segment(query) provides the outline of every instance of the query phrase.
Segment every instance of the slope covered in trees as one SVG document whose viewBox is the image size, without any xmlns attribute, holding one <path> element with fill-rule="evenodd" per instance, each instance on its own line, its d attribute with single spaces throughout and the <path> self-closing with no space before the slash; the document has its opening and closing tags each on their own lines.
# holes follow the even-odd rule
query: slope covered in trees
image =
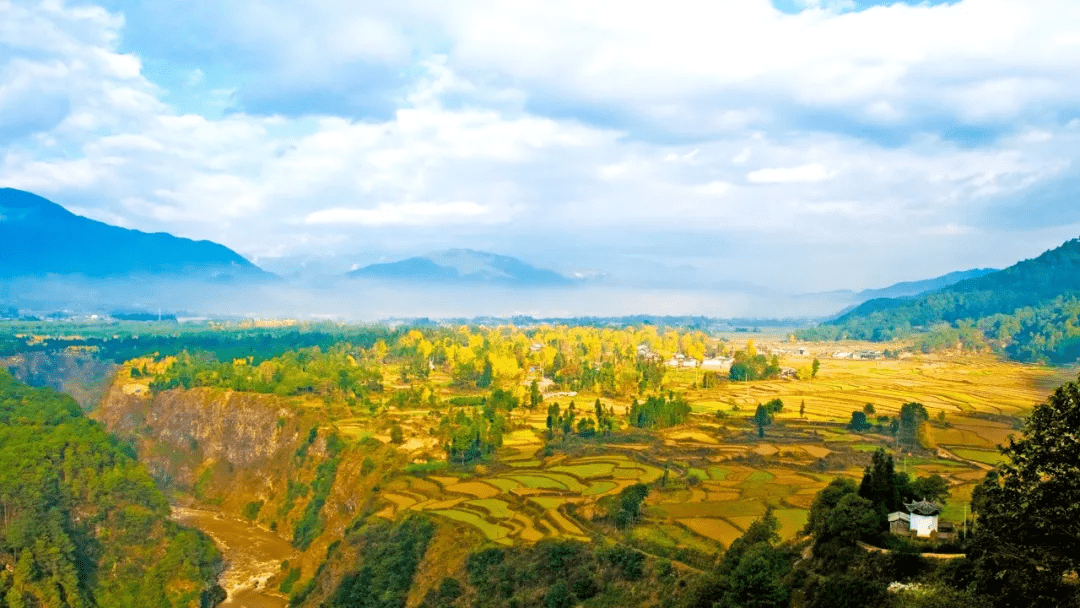
<svg viewBox="0 0 1080 608">
<path fill-rule="evenodd" d="M 223 591 L 215 584 L 220 558 L 211 541 L 201 533 L 170 522 L 168 503 L 127 447 L 83 415 L 73 399 L 46 389 L 35 389 L 22 384 L 0 370 L 0 607 L 192 607 L 209 606 L 223 598 Z"/>
<path fill-rule="evenodd" d="M 1003 270 L 963 281 L 931 293 L 908 299 L 878 299 L 869 301 L 831 322 L 800 333 L 804 339 L 843 339 L 888 340 L 905 336 L 913 332 L 928 331 L 932 334 L 926 346 L 963 344 L 968 347 L 989 346 L 1022 360 L 1074 361 L 1080 354 L 1080 298 L 1080 239 L 1074 239 L 1033 259 L 1023 261 Z"/>
</svg>

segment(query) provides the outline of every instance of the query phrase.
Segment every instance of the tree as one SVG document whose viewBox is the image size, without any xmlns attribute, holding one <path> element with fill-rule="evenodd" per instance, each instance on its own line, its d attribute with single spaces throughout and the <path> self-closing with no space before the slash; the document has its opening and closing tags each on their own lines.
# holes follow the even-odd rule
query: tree
<svg viewBox="0 0 1080 608">
<path fill-rule="evenodd" d="M 811 377 L 816 378 L 820 368 L 820 361 L 816 358 L 814 358 L 812 364 L 812 370 Z"/>
<path fill-rule="evenodd" d="M 548 430 L 548 438 L 549 440 L 554 438 L 554 432 L 560 425 L 560 408 L 559 403 L 555 402 L 548 406 L 546 421 L 546 426 Z"/>
<path fill-rule="evenodd" d="M 530 385 L 529 406 L 530 411 L 534 410 L 543 400 L 542 394 L 540 393 L 538 381 L 534 379 Z"/>
<path fill-rule="evenodd" d="M 899 439 L 901 446 L 905 447 L 909 449 L 913 449 L 917 442 L 917 435 L 919 427 L 921 423 L 928 420 L 929 416 L 926 409 L 921 403 L 913 402 L 902 404 L 899 417 Z"/>
<path fill-rule="evenodd" d="M 880 448 L 873 453 L 871 464 L 866 467 L 859 489 L 859 496 L 868 499 L 883 515 L 899 510 L 901 505 L 901 486 L 906 484 L 906 478 L 902 482 L 897 476 L 892 455 Z"/>
<path fill-rule="evenodd" d="M 867 420 L 866 414 L 862 411 L 853 411 L 851 415 L 851 420 L 848 426 L 849 429 L 857 432 L 861 432 L 869 429 L 872 425 Z"/>
<path fill-rule="evenodd" d="M 764 428 L 772 424 L 772 416 L 766 406 L 759 404 L 752 419 L 757 428 L 759 438 L 764 438 Z"/>
<path fill-rule="evenodd" d="M 392 444 L 399 445 L 404 443 L 404 438 L 403 431 L 400 425 L 394 424 L 390 430 L 390 440 Z"/>
<path fill-rule="evenodd" d="M 1080 383 L 1073 381 L 1059 387 L 1047 402 L 1036 407 L 1027 420 L 1019 439 L 1012 438 L 1001 451 L 1009 460 L 998 465 L 974 491 L 971 505 L 976 516 L 973 542 L 968 554 L 976 563 L 975 587 L 990 597 L 996 606 L 1075 606 L 1075 587 L 1064 582 L 1065 574 L 1080 571 L 1080 440 Z"/>
<path fill-rule="evenodd" d="M 868 417 L 876 414 L 876 408 L 872 403 L 868 403 L 864 406 L 863 411 Z"/>
<path fill-rule="evenodd" d="M 928 477 L 920 477 L 909 483 L 904 498 L 932 501 L 942 505 L 946 503 L 950 494 L 948 481 L 936 473 Z"/>
<path fill-rule="evenodd" d="M 799 414 L 800 418 L 805 418 L 805 400 L 802 400 L 800 404 Z"/>
<path fill-rule="evenodd" d="M 861 540 L 873 541 L 878 538 L 887 521 L 884 515 L 877 510 L 871 501 L 859 495 L 859 488 L 852 479 L 838 477 L 834 479 L 815 496 L 803 533 L 811 535 L 814 539 L 813 554 L 827 569 L 842 569 L 857 556 L 856 541 Z"/>
</svg>

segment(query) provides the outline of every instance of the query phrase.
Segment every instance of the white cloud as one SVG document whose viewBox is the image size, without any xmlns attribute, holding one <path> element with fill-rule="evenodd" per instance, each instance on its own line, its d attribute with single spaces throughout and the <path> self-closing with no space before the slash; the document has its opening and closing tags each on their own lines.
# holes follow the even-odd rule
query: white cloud
<svg viewBox="0 0 1080 608">
<path fill-rule="evenodd" d="M 356 63 L 377 64 L 403 76 L 389 113 L 360 120 L 348 111 L 299 117 L 236 112 L 215 116 L 182 113 L 168 103 L 171 94 L 146 80 L 141 57 L 117 50 L 135 21 L 97 9 L 50 4 L 26 7 L 0 2 L 0 43 L 17 51 L 0 62 L 0 130 L 7 115 L 22 130 L 17 141 L 0 137 L 0 184 L 27 188 L 111 223 L 220 241 L 249 255 L 281 255 L 369 248 L 417 253 L 441 243 L 508 251 L 528 247 L 557 257 L 568 243 L 625 251 L 691 248 L 687 233 L 700 234 L 710 256 L 726 249 L 722 236 L 781 243 L 775 252 L 841 250 L 854 240 L 880 243 L 874 254 L 896 261 L 911 241 L 978 239 L 996 209 L 1037 186 L 1076 172 L 1080 123 L 1055 124 L 1055 111 L 1080 104 L 1076 44 L 1077 9 L 1048 0 L 1027 4 L 974 0 L 936 7 L 895 5 L 851 13 L 828 8 L 784 16 L 764 0 L 678 0 L 666 12 L 607 2 L 536 4 L 478 2 L 449 6 L 374 3 L 344 6 L 321 0 L 309 6 L 258 0 L 249 13 L 207 4 L 207 16 L 223 9 L 227 18 L 205 25 L 205 42 L 236 64 L 184 67 L 180 84 L 225 104 L 250 81 L 220 77 L 229 67 L 315 99 L 341 86 L 365 97 L 368 75 Z M 959 145 L 938 131 L 1015 123 L 1017 135 Z M 889 147 L 863 137 L 844 119 L 901 132 Z M 52 113 L 14 114 L 53 98 Z M 306 39 L 327 41 L 327 50 L 289 38 L 307 27 Z M 716 262 L 725 271 L 749 266 Z"/>
<path fill-rule="evenodd" d="M 334 208 L 317 211 L 310 214 L 304 219 L 306 224 L 356 225 L 365 226 L 419 226 L 440 225 L 483 221 L 492 211 L 471 201 L 454 202 L 382 203 L 371 209 L 349 208 Z"/>
<path fill-rule="evenodd" d="M 747 173 L 747 180 L 753 183 L 761 183 L 765 184 L 774 183 L 810 182 L 819 182 L 830 178 L 836 175 L 835 171 L 830 172 L 823 165 L 816 163 L 812 163 L 795 167 L 767 168 L 758 169 Z"/>
</svg>

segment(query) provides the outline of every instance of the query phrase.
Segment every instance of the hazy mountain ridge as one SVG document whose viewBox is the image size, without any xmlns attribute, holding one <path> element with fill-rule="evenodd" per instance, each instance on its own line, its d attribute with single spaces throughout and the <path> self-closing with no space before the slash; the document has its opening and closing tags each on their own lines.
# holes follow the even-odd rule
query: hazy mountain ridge
<svg viewBox="0 0 1080 608">
<path fill-rule="evenodd" d="M 968 279 L 936 291 L 912 298 L 870 300 L 843 315 L 816 328 L 799 332 L 804 339 L 845 339 L 888 340 L 902 338 L 915 332 L 927 332 L 918 344 L 924 351 L 961 346 L 966 349 L 990 348 L 1018 360 L 1033 362 L 1071 363 L 1080 360 L 1080 270 L 1080 239 L 1073 239 L 1034 258 L 1022 261 L 1003 270 Z"/>
<path fill-rule="evenodd" d="M 347 276 L 351 278 L 369 278 L 400 281 L 442 283 L 485 283 L 524 286 L 559 286 L 573 284 L 572 280 L 551 270 L 538 268 L 516 258 L 468 249 L 452 249 L 421 256 L 417 256 L 394 262 L 373 264 L 348 272 Z"/>
<path fill-rule="evenodd" d="M 73 214 L 61 206 L 35 194 L 11 188 L 0 188 L 0 239 L 5 245 L 0 251 L 0 277 L 42 276 L 51 274 L 96 277 L 113 277 L 129 275 L 144 275 L 222 280 L 241 279 L 263 279 L 274 277 L 225 246 L 208 241 L 196 241 L 163 233 L 149 233 L 117 227 Z"/>
<path fill-rule="evenodd" d="M 923 326 L 940 321 L 950 322 L 967 318 L 976 318 L 999 313 L 1007 314 L 1023 307 L 1036 305 L 1070 293 L 1080 292 L 1080 239 L 1073 239 L 1032 259 L 1024 260 L 1002 270 L 963 280 L 938 290 L 911 299 L 881 298 L 867 301 L 849 313 L 837 319 L 837 324 L 879 312 L 890 312 L 916 326 Z"/>
</svg>

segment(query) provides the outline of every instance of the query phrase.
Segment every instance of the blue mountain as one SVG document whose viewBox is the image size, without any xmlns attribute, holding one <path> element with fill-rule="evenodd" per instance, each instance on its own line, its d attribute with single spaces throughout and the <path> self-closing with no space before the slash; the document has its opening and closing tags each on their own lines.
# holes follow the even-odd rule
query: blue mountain
<svg viewBox="0 0 1080 608">
<path fill-rule="evenodd" d="M 95 278 L 141 275 L 224 280 L 239 279 L 260 279 L 273 277 L 227 247 L 208 241 L 196 241 L 163 233 L 149 233 L 117 227 L 76 215 L 49 200 L 25 191 L 9 188 L 0 189 L 0 278 L 54 275 L 78 275 Z"/>
<path fill-rule="evenodd" d="M 551 270 L 537 268 L 516 258 L 466 249 L 453 249 L 388 263 L 377 263 L 348 272 L 348 277 L 427 283 L 454 284 L 498 284 L 510 286 L 554 286 L 571 285 L 573 281 Z"/>
</svg>

